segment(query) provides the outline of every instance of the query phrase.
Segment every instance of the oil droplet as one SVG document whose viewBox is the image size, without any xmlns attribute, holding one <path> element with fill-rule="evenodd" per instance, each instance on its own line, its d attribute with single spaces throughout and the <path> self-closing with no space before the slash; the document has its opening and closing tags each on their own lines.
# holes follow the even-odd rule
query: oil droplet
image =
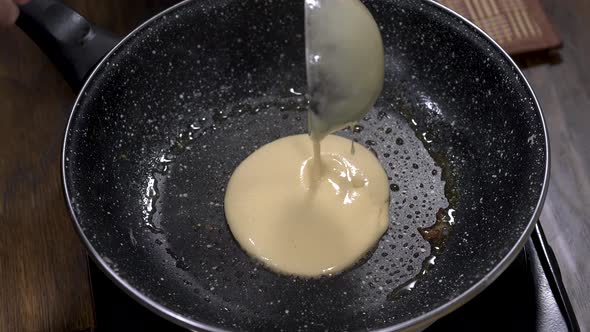
<svg viewBox="0 0 590 332">
<path fill-rule="evenodd" d="M 353 133 L 359 133 L 363 131 L 364 127 L 362 125 L 358 125 L 358 124 L 353 126 Z"/>
<path fill-rule="evenodd" d="M 376 142 L 372 140 L 366 140 L 365 143 L 366 144 L 369 146 L 373 146 L 377 145 L 377 142 Z"/>
</svg>

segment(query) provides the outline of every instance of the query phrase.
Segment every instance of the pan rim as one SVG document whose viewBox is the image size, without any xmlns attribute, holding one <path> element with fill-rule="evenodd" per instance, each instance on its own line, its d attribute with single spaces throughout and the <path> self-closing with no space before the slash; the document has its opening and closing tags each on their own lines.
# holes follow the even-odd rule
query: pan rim
<svg viewBox="0 0 590 332">
<path fill-rule="evenodd" d="M 421 315 L 400 323 L 387 327 L 374 330 L 377 331 L 405 331 L 425 328 L 440 318 L 452 312 L 479 294 L 500 276 L 514 260 L 520 252 L 529 238 L 540 215 L 547 193 L 550 171 L 550 148 L 547 124 L 537 97 L 525 76 L 517 65 L 501 46 L 480 28 L 456 12 L 432 0 L 425 0 L 425 4 L 431 5 L 448 14 L 458 19 L 485 38 L 512 66 L 524 83 L 532 98 L 541 122 L 545 139 L 545 169 L 541 191 L 533 213 L 527 225 L 519 238 L 507 254 L 483 277 L 469 288 L 446 303 Z M 80 100 L 89 84 L 97 72 L 103 67 L 105 62 L 128 40 L 135 37 L 138 32 L 156 20 L 178 8 L 194 0 L 184 0 L 155 15 L 138 26 L 129 33 L 114 47 L 105 55 L 88 76 L 77 96 L 69 116 L 62 144 L 61 159 L 61 167 L 62 183 L 69 212 L 76 231 L 93 260 L 106 275 L 123 291 L 152 312 L 181 326 L 190 329 L 203 329 L 209 331 L 228 331 L 220 327 L 204 323 L 191 319 L 172 310 L 144 294 L 116 273 L 93 247 L 81 226 L 72 203 L 72 199 L 68 187 L 68 182 L 66 174 L 66 164 L 68 140 L 72 125 L 72 121 L 79 108 Z"/>
<path fill-rule="evenodd" d="M 547 125 L 545 119 L 541 106 L 535 93 L 522 71 L 506 51 L 492 38 L 482 29 L 458 13 L 434 0 L 426 0 L 427 3 L 457 18 L 480 34 L 499 51 L 508 62 L 516 71 L 530 93 L 542 125 L 545 141 L 545 171 L 543 177 L 543 183 L 539 197 L 533 213 L 527 225 L 519 238 L 510 250 L 486 275 L 473 285 L 450 301 L 422 315 L 396 325 L 376 330 L 380 332 L 401 331 L 415 330 L 417 328 L 425 328 L 439 319 L 459 308 L 479 294 L 492 283 L 507 269 L 524 247 L 527 241 L 530 237 L 540 216 L 546 198 L 550 174 L 550 145 Z"/>
</svg>

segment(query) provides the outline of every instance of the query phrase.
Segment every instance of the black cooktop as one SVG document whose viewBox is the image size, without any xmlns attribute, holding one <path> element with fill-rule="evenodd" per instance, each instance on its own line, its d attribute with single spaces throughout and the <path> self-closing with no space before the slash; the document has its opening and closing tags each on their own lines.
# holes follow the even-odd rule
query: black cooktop
<svg viewBox="0 0 590 332">
<path fill-rule="evenodd" d="M 425 332 L 448 331 L 540 331 L 544 332 L 571 331 L 578 332 L 579 328 L 562 282 L 558 265 L 539 224 L 538 223 L 533 233 L 523 250 L 507 270 L 491 285 L 475 298 L 452 313 L 439 320 L 429 327 Z M 187 331 L 156 315 L 133 300 L 110 281 L 95 265 L 91 262 L 91 274 L 97 322 L 96 332 L 127 330 L 127 325 L 138 331 Z"/>
</svg>

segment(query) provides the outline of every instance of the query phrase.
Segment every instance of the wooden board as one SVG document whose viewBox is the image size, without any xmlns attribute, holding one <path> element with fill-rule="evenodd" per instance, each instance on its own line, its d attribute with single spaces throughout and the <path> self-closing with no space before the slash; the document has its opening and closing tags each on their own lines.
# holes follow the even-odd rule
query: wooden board
<svg viewBox="0 0 590 332">
<path fill-rule="evenodd" d="M 487 33 L 503 47 L 509 54 L 517 54 L 546 49 L 557 48 L 561 43 L 539 0 L 440 0 L 439 2 L 457 12 L 474 23 Z"/>
</svg>

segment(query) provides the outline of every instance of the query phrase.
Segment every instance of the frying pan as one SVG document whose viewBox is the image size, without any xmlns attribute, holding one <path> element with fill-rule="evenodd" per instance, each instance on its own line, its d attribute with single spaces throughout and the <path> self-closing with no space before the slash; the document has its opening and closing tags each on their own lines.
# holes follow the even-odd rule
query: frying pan
<svg viewBox="0 0 590 332">
<path fill-rule="evenodd" d="M 116 284 L 151 310 L 187 328 L 209 330 L 419 330 L 463 304 L 489 285 L 511 262 L 529 236 L 545 197 L 549 165 L 547 134 L 541 110 L 525 78 L 505 52 L 479 29 L 435 2 L 403 0 L 364 0 L 382 31 L 386 57 L 384 92 L 373 109 L 355 129 L 339 133 L 371 148 L 384 165 L 391 182 L 390 227 L 373 251 L 353 268 L 335 276 L 307 280 L 273 273 L 245 254 L 228 231 L 223 211 L 224 188 L 234 168 L 257 147 L 283 136 L 303 132 L 306 112 L 303 25 L 303 2 L 290 0 L 256 1 L 183 1 L 143 24 L 119 42 L 55 0 L 35 0 L 23 8 L 18 24 L 48 53 L 74 88 L 80 90 L 68 123 L 63 148 L 63 177 L 66 196 L 75 226 L 93 259 Z"/>
</svg>

